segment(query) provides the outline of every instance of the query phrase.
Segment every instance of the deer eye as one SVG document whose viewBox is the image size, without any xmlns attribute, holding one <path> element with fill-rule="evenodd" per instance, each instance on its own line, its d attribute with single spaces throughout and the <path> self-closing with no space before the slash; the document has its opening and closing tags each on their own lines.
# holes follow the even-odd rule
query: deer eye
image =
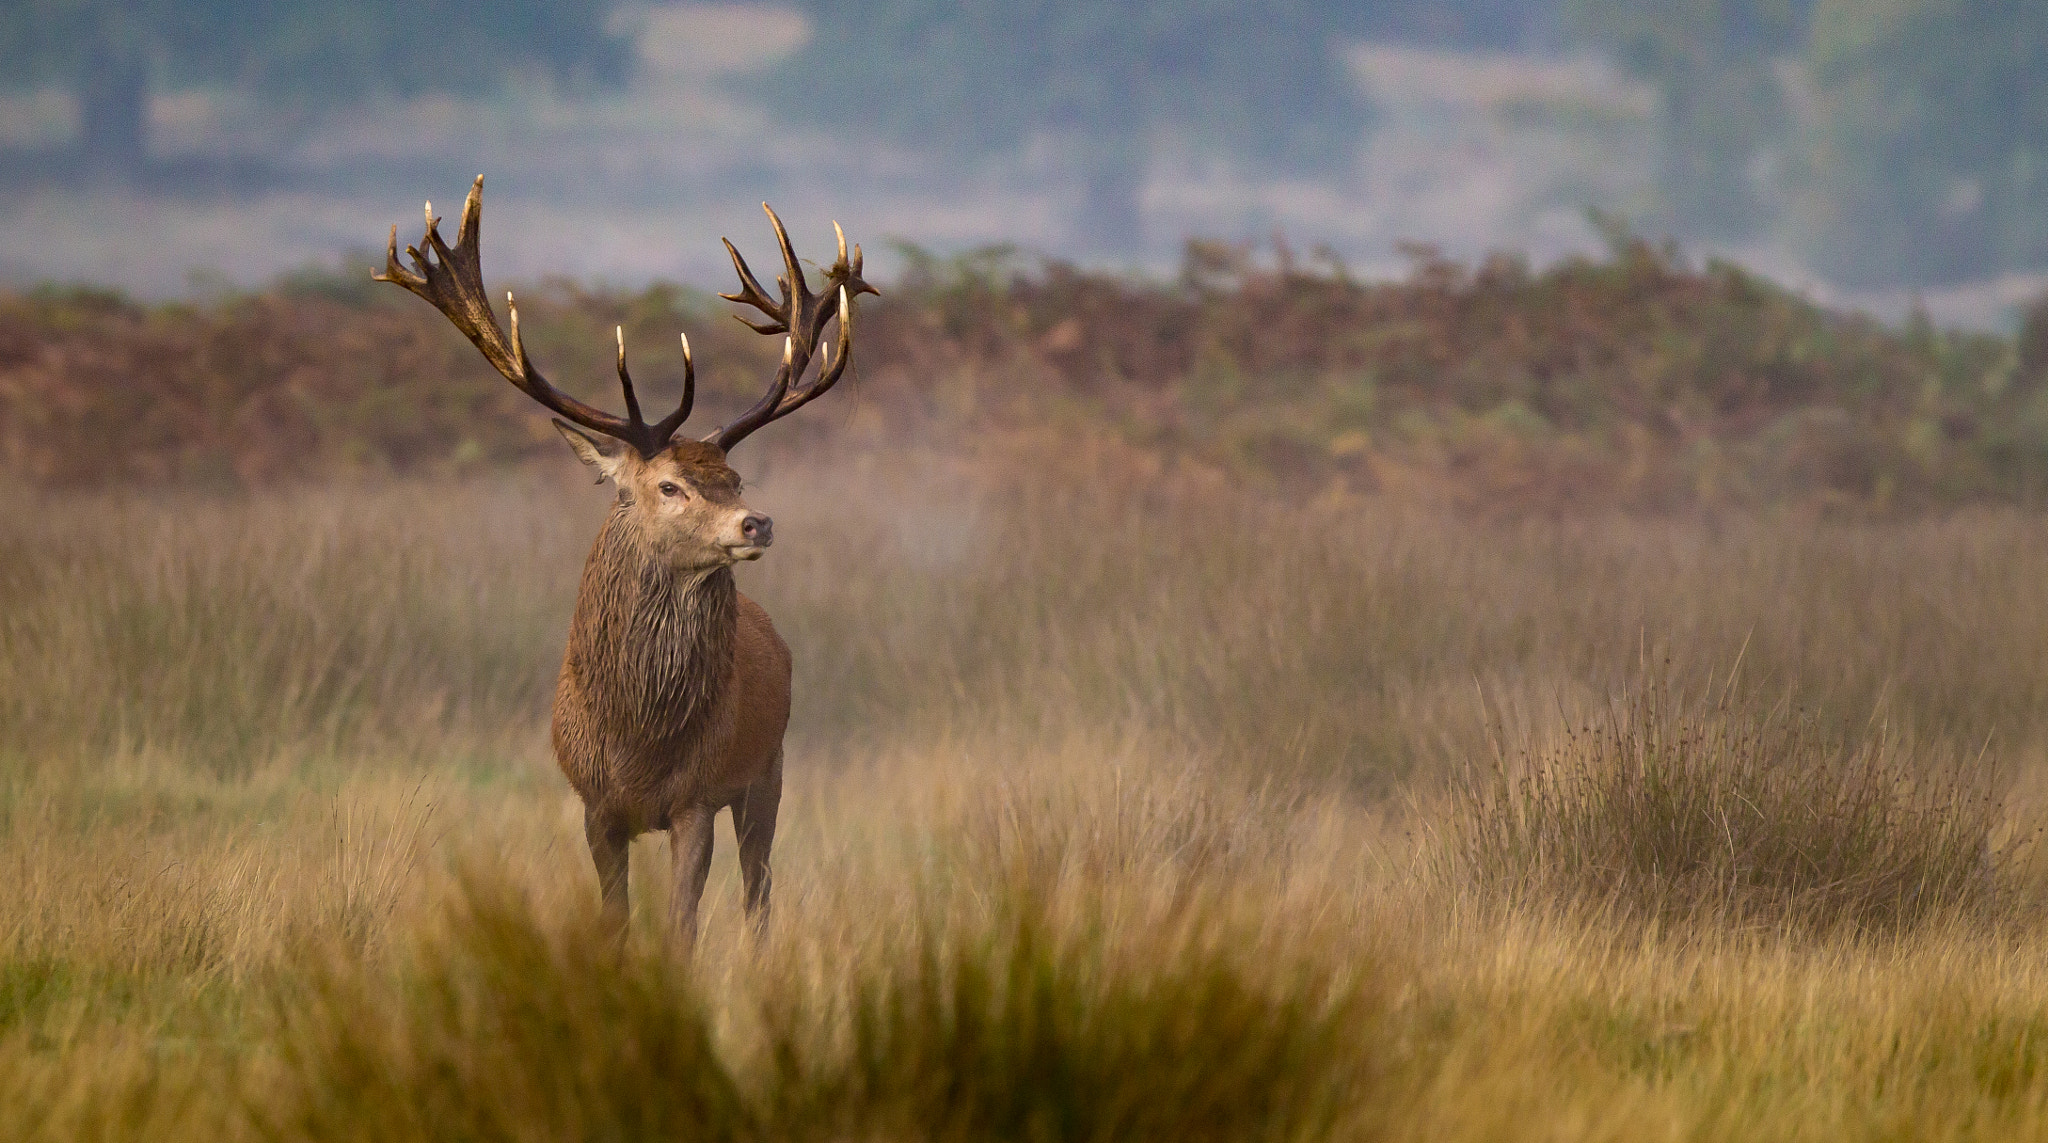
<svg viewBox="0 0 2048 1143">
<path fill-rule="evenodd" d="M 664 496 L 673 497 L 680 495 L 681 491 L 678 485 L 673 482 L 663 481 L 658 486 L 660 491 Z"/>
</svg>

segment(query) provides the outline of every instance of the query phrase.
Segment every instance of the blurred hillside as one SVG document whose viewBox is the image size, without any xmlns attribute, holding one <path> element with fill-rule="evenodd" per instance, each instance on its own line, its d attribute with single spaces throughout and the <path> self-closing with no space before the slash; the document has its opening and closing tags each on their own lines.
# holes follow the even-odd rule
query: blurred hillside
<svg viewBox="0 0 2048 1143">
<path fill-rule="evenodd" d="M 1971 503 L 2039 504 L 2048 492 L 2048 305 L 2038 305 L 2018 338 L 1944 331 L 1922 319 L 1896 326 L 1830 312 L 1727 263 L 1699 267 L 1610 225 L 1610 252 L 1541 269 L 1507 256 L 1467 266 L 1420 247 L 1401 282 L 1360 282 L 1330 253 L 1194 242 L 1172 281 L 1112 276 L 995 249 L 949 259 L 907 249 L 901 279 L 863 304 L 855 371 L 817 412 L 776 427 L 780 448 L 828 435 L 881 447 L 926 440 L 956 450 L 1050 437 L 1113 439 L 1157 467 L 1195 470 L 1301 497 L 1337 489 L 1439 503 L 1491 515 L 1615 508 L 1662 511 L 1789 504 L 1856 512 L 1918 511 Z M 371 284 L 365 268 L 288 277 L 263 292 L 153 305 L 102 292 L 46 290 L 0 297 L 0 468 L 11 481 L 48 485 L 189 482 L 244 485 L 389 472 L 451 473 L 560 451 L 541 411 L 494 374 L 440 315 L 397 290 Z M 700 365 L 699 432 L 752 399 L 772 373 L 775 344 L 724 318 L 728 305 L 684 286 L 594 291 L 557 280 L 520 290 L 526 344 L 556 384 L 607 406 L 615 405 L 611 326 L 623 325 L 640 389 L 656 404 L 681 384 L 676 332 L 690 332 Z"/>
<path fill-rule="evenodd" d="M 711 285 L 724 275 L 714 234 L 750 232 L 763 197 L 810 229 L 836 216 L 858 235 L 899 235 L 941 252 L 1006 241 L 1086 266 L 1169 274 L 1188 234 L 1328 244 L 1362 277 L 1399 276 L 1398 242 L 1427 241 L 1466 261 L 1513 249 L 1540 265 L 1603 248 L 1588 206 L 1756 269 L 1825 303 L 1899 320 L 1920 304 L 1939 322 L 2008 329 L 2021 303 L 2047 285 L 2048 31 L 2033 8 L 1983 0 L 1440 0 L 1259 0 L 1219 5 L 1157 0 L 1111 8 L 1065 1 L 613 5 L 602 0 L 440 0 L 405 6 L 28 0 L 0 14 L 0 281 L 94 281 L 156 297 L 257 286 L 282 272 L 371 246 L 425 196 L 453 196 L 480 170 L 494 176 L 495 269 L 636 287 L 660 278 Z"/>
</svg>

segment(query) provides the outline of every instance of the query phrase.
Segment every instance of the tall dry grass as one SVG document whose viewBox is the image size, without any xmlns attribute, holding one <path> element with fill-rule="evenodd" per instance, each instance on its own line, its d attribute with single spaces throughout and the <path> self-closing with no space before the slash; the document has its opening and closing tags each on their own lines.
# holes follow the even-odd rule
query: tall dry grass
<svg viewBox="0 0 2048 1143">
<path fill-rule="evenodd" d="M 622 965 L 600 962 L 579 813 L 545 756 L 545 705 L 582 556 L 605 502 L 569 465 L 449 482 L 292 489 L 220 499 L 148 490 L 11 497 L 0 522 L 0 1136 L 14 1138 L 1494 1138 L 2027 1138 L 2048 1121 L 2048 995 L 2024 866 L 1972 917 L 1931 909 L 1886 926 L 1692 925 L 1510 906 L 1442 848 L 1485 816 L 1455 798 L 1455 776 L 1495 755 L 1558 751 L 1652 665 L 1682 691 L 1713 687 L 1738 731 L 1797 704 L 1817 742 L 1854 744 L 1887 726 L 1886 775 L 1928 775 L 1943 758 L 1996 762 L 1997 838 L 2025 834 L 2041 799 L 2048 523 L 2015 513 L 1884 524 L 1784 518 L 1475 524 L 1367 500 L 1273 501 L 1106 446 L 1010 440 L 972 456 L 757 456 L 750 502 L 778 517 L 779 548 L 741 574 L 797 652 L 797 699 L 773 930 L 759 949 L 746 942 L 725 834 L 698 956 L 686 964 L 658 948 L 662 842 L 635 847 L 637 930 Z M 1631 844 L 1697 858 L 1692 807 L 1751 790 L 1728 759 L 1784 762 L 1790 790 L 1854 790 L 1860 755 L 1738 751 L 1706 742 L 1661 832 L 1633 812 L 1562 818 L 1589 869 Z M 1803 842 L 1860 820 L 1880 845 L 1838 851 L 1865 898 L 1899 903 L 1914 855 L 1888 819 L 1816 814 Z M 1593 785 L 1548 788 L 1573 813 L 1643 772 L 1606 748 L 1575 754 Z M 1522 868 L 1556 897 L 1583 885 L 1550 850 Z"/>
<path fill-rule="evenodd" d="M 1751 926 L 1789 932 L 1894 932 L 1921 927 L 1937 916 L 1955 922 L 2010 919 L 2023 902 L 2012 895 L 2031 837 L 2012 839 L 1997 776 L 1978 758 L 1927 757 L 1880 727 L 1853 744 L 1832 738 L 1786 708 L 1745 718 L 1706 698 L 1680 696 L 1656 685 L 1623 698 L 1589 724 L 1570 728 L 1544 749 L 1469 770 L 1455 788 L 1441 855 L 1450 877 L 1506 908 L 1560 906 L 1624 924 Z"/>
<path fill-rule="evenodd" d="M 744 581 L 769 607 L 800 657 L 795 735 L 824 752 L 958 729 L 1056 741 L 1074 728 L 1114 728 L 1256 773 L 1317 774 L 1374 790 L 1485 747 L 1483 710 L 1501 707 L 1515 730 L 1555 721 L 1558 707 L 1592 709 L 1652 661 L 1702 685 L 1742 658 L 1743 701 L 1766 709 L 1789 696 L 1831 726 L 1861 726 L 1875 715 L 1913 734 L 2014 760 L 2039 756 L 2048 690 L 2047 529 L 2026 513 L 1977 513 L 1892 525 L 1771 517 L 1689 521 L 1622 517 L 1477 525 L 1363 498 L 1281 501 L 1236 492 L 1207 472 L 1174 472 L 1143 453 L 1050 439 L 999 445 L 972 459 L 855 455 L 809 465 L 789 456 L 757 461 L 755 500 L 786 523 L 792 537 Z M 0 541 L 0 587 L 9 603 L 0 636 L 0 746 L 9 774 L 139 767 L 156 756 L 230 777 L 327 757 L 401 756 L 446 765 L 539 754 L 531 725 L 544 711 L 580 563 L 605 499 L 559 465 L 451 484 L 411 483 L 278 491 L 222 500 L 153 490 L 10 497 Z"/>
</svg>

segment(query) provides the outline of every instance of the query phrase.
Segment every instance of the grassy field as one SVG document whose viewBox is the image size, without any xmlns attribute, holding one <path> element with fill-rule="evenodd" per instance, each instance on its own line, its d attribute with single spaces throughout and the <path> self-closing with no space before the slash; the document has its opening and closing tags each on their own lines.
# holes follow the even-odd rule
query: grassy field
<svg viewBox="0 0 2048 1143">
<path fill-rule="evenodd" d="M 432 480 L 205 495 L 137 484 L 0 497 L 0 1137 L 11 1139 L 1985 1139 L 2048 1135 L 2048 884 L 2032 845 L 2048 799 L 2048 519 L 1995 509 L 1915 521 L 1842 521 L 1795 511 L 1721 518 L 1474 522 L 1335 491 L 1301 501 L 1245 492 L 1117 445 L 1010 435 L 969 454 L 752 453 L 739 459 L 782 542 L 741 576 L 795 649 L 797 700 L 772 929 L 758 949 L 745 940 L 726 825 L 695 960 L 664 956 L 656 939 L 666 842 L 635 847 L 636 933 L 620 964 L 600 953 L 579 810 L 548 758 L 544 716 L 582 557 L 607 501 L 570 461 Z"/>
</svg>

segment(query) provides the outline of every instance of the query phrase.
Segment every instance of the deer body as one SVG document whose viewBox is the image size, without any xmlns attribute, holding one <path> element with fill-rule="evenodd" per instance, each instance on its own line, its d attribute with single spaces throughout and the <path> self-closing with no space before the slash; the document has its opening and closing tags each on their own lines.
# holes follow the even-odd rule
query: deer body
<svg viewBox="0 0 2048 1143">
<path fill-rule="evenodd" d="M 783 737 L 790 713 L 792 657 L 762 608 L 737 590 L 732 565 L 761 557 L 772 542 L 772 522 L 747 508 L 726 453 L 744 437 L 831 389 L 848 364 L 852 343 L 852 297 L 877 292 L 862 279 L 859 247 L 849 259 L 843 235 L 822 296 L 811 291 L 779 219 L 768 209 L 784 261 L 779 301 L 769 296 L 728 241 L 742 289 L 726 297 L 767 315 L 757 332 L 786 335 L 782 364 L 765 395 L 750 409 L 702 440 L 674 439 L 693 407 L 694 368 L 684 336 L 684 394 L 677 410 L 653 425 L 643 421 L 619 333 L 618 371 L 629 416 L 615 417 L 556 390 L 528 361 L 509 293 L 510 337 L 500 327 L 481 284 L 480 175 L 467 198 L 455 246 L 444 243 L 429 203 L 424 248 L 408 247 L 410 270 L 399 262 L 395 226 L 381 280 L 395 282 L 434 304 L 510 382 L 559 416 L 554 423 L 579 458 L 616 486 L 618 495 L 585 563 L 554 703 L 551 735 L 559 767 L 584 804 L 586 837 L 599 881 L 603 917 L 619 938 L 626 932 L 629 842 L 640 833 L 667 830 L 675 868 L 671 932 L 683 948 L 694 941 L 718 810 L 731 809 L 749 915 L 759 928 L 768 913 L 770 857 L 782 784 Z M 827 324 L 836 319 L 839 333 L 809 382 L 803 381 Z"/>
<path fill-rule="evenodd" d="M 708 866 L 713 816 L 722 808 L 731 808 L 749 912 L 762 919 L 769 897 L 769 862 L 782 783 L 782 741 L 790 709 L 791 659 L 764 609 L 738 591 L 730 567 L 679 569 L 635 534 L 631 505 L 622 500 L 607 518 L 585 567 L 554 703 L 552 738 L 559 767 L 585 805 L 586 836 L 597 868 L 605 915 L 615 927 L 625 921 L 628 848 L 632 837 L 651 830 L 670 831 L 677 894 L 671 919 L 679 942 L 693 940 L 697 902 Z"/>
<path fill-rule="evenodd" d="M 564 777 L 597 816 L 640 831 L 666 829 L 676 808 L 692 804 L 726 805 L 767 773 L 779 750 L 789 706 L 789 655 L 762 608 L 739 593 L 728 570 L 697 577 L 658 579 L 658 571 L 627 592 L 580 598 L 554 701 L 553 742 Z M 650 637 L 630 655 L 608 654 L 604 636 L 620 629 L 648 631 Z M 584 582 L 618 580 L 618 568 L 602 566 L 594 556 Z M 633 673 L 650 667 L 664 671 L 650 687 Z"/>
</svg>

